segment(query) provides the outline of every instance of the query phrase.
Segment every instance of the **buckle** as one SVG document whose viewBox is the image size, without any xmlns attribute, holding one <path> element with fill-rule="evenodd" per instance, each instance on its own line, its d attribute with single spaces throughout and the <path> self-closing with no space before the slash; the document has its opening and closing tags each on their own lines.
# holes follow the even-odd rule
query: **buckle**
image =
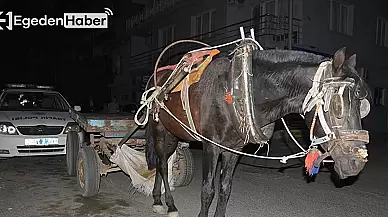
<svg viewBox="0 0 388 217">
<path fill-rule="evenodd" d="M 331 134 L 329 134 L 325 136 L 320 138 L 314 138 L 311 143 L 311 146 L 322 144 L 331 140 L 333 139 L 329 136 Z"/>
</svg>

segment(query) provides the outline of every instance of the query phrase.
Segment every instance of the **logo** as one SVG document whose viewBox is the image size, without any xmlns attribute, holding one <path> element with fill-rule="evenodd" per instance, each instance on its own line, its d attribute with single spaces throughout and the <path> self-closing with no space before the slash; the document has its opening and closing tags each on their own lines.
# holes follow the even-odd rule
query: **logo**
<svg viewBox="0 0 388 217">
<path fill-rule="evenodd" d="M 105 12 L 108 16 L 113 16 L 113 14 L 112 10 L 111 10 L 108 8 L 104 8 Z"/>
<path fill-rule="evenodd" d="M 12 12 L 7 12 L 5 15 L 9 16 L 7 17 L 8 19 L 8 25 L 5 26 L 8 30 L 12 30 L 12 19 L 9 18 L 12 18 Z M 1 18 L 3 14 L 2 10 L 1 12 L 0 10 L 0 30 L 4 30 L 3 25 L 4 27 L 3 23 L 7 23 L 7 19 L 5 19 Z"/>
<path fill-rule="evenodd" d="M 104 8 L 104 13 L 64 13 L 64 17 L 56 17 L 56 18 L 45 15 L 41 17 L 36 17 L 32 18 L 28 17 L 24 17 L 21 15 L 14 15 L 12 11 L 5 13 L 6 17 L 4 18 L 4 12 L 0 10 L 0 30 L 4 30 L 3 26 L 12 31 L 14 27 L 21 27 L 27 29 L 37 26 L 62 26 L 65 28 L 108 28 L 108 17 L 113 15 L 112 10 L 108 8 Z M 3 25 L 7 23 L 9 25 Z"/>
<path fill-rule="evenodd" d="M 40 135 L 44 133 L 45 133 L 46 126 L 44 125 L 38 125 L 34 127 L 27 127 L 28 131 L 28 135 Z"/>
<path fill-rule="evenodd" d="M 43 133 L 45 126 L 44 125 L 40 125 L 38 126 L 37 127 L 37 132 L 39 133 Z"/>
</svg>

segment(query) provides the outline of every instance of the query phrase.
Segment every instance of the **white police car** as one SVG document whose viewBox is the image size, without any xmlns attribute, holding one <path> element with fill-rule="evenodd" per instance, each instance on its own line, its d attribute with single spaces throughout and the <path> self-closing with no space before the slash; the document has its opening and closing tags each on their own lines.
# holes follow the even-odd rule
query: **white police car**
<svg viewBox="0 0 388 217">
<path fill-rule="evenodd" d="M 7 88 L 3 90 L 0 96 L 0 157 L 30 156 L 45 155 L 62 155 L 66 154 L 66 141 L 67 133 L 71 130 L 77 132 L 82 139 L 80 127 L 71 119 L 69 112 L 70 105 L 66 100 L 59 92 L 52 90 L 52 87 L 21 84 L 14 84 L 12 85 L 7 85 Z"/>
</svg>

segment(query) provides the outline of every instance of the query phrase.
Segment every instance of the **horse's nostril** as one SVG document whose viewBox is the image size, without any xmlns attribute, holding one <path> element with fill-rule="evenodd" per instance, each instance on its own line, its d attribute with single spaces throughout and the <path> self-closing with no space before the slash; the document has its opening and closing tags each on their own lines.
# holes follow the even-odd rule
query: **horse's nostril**
<svg viewBox="0 0 388 217">
<path fill-rule="evenodd" d="M 353 171 L 357 171 L 362 167 L 362 163 L 358 160 L 354 160 L 356 159 L 353 160 L 350 162 L 351 168 Z"/>
</svg>

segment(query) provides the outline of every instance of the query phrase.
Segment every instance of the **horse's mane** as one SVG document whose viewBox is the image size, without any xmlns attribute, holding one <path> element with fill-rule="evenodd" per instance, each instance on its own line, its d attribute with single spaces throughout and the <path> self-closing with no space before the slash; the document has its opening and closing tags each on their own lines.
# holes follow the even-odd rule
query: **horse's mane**
<svg viewBox="0 0 388 217">
<path fill-rule="evenodd" d="M 272 49 L 270 50 L 255 50 L 253 53 L 252 58 L 254 62 L 263 64 L 268 63 L 272 64 L 277 63 L 275 64 L 284 63 L 294 64 L 307 65 L 314 65 L 319 64 L 324 61 L 329 60 L 329 58 L 327 57 L 311 53 L 301 51 L 291 50 L 278 50 Z"/>
<path fill-rule="evenodd" d="M 312 53 L 302 51 L 290 50 L 281 50 L 272 49 L 268 50 L 255 50 L 252 55 L 252 59 L 253 63 L 262 66 L 260 67 L 270 66 L 274 66 L 275 63 L 277 67 L 284 67 L 287 65 L 292 65 L 311 66 L 318 65 L 325 61 L 330 60 L 330 57 L 328 57 Z M 372 95 L 368 86 L 355 70 L 348 69 L 346 70 L 342 70 L 342 74 L 339 76 L 344 79 L 348 77 L 353 78 L 355 81 L 356 87 L 362 91 L 366 91 L 368 98 Z M 287 71 L 288 73 L 283 76 L 292 76 L 293 73 L 298 73 L 295 71 L 291 72 Z M 347 65 L 345 63 L 345 68 Z"/>
</svg>

